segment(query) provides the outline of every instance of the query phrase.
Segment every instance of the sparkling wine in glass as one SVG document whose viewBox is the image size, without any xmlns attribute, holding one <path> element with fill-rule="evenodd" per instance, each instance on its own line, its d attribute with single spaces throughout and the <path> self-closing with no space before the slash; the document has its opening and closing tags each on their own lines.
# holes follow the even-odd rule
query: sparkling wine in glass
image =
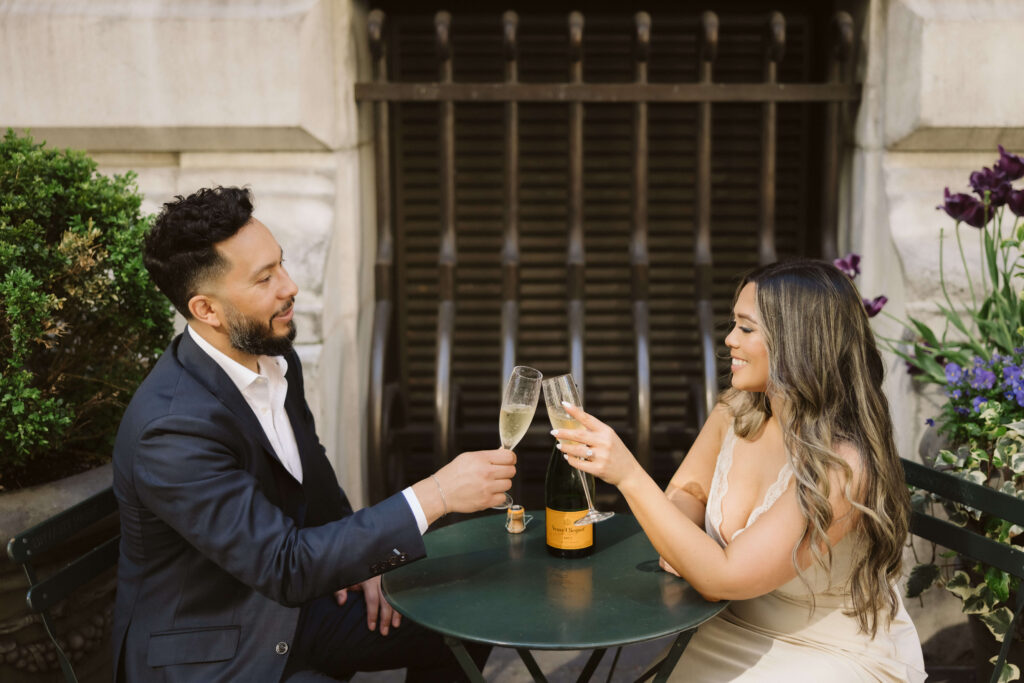
<svg viewBox="0 0 1024 683">
<path fill-rule="evenodd" d="M 562 405 L 563 401 L 577 407 L 583 407 L 574 381 L 570 373 L 543 380 L 542 384 L 549 419 L 554 429 L 578 429 L 582 427 L 575 418 L 571 417 Z M 609 519 L 615 513 L 608 511 L 604 512 L 596 510 L 593 504 L 587 479 L 588 475 L 575 467 L 584 491 L 588 507 L 588 514 L 573 523 L 577 526 L 582 526 L 599 522 Z M 560 443 L 575 443 L 570 441 L 559 439 Z"/>
<path fill-rule="evenodd" d="M 502 447 L 511 450 L 517 445 L 525 434 L 533 418 L 541 388 L 542 373 L 528 366 L 515 366 L 507 382 L 503 395 L 499 419 L 499 433 Z M 505 504 L 493 507 L 496 509 L 508 509 L 512 504 L 511 494 L 505 493 Z"/>
</svg>

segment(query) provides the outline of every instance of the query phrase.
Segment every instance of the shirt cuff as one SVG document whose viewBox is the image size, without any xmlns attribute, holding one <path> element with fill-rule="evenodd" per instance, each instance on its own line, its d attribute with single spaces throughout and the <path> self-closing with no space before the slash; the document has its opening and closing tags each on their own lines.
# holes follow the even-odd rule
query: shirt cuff
<svg viewBox="0 0 1024 683">
<path fill-rule="evenodd" d="M 416 520 L 421 535 L 426 532 L 428 525 L 424 511 L 419 501 L 411 487 L 408 487 L 402 491 Z"/>
</svg>

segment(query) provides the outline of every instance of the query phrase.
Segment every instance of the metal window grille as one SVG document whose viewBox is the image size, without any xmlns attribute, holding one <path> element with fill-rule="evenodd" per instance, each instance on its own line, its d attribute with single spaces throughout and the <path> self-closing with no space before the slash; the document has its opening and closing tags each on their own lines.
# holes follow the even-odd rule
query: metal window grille
<svg viewBox="0 0 1024 683">
<path fill-rule="evenodd" d="M 369 406 L 370 495 L 375 501 L 448 460 L 460 450 L 496 447 L 501 389 L 514 364 L 529 364 L 548 374 L 572 371 L 587 407 L 617 429 L 647 469 L 664 481 L 681 458 L 714 400 L 725 371 L 720 351 L 737 276 L 745 269 L 791 254 L 835 256 L 838 181 L 845 115 L 859 97 L 860 86 L 849 81 L 854 22 L 843 11 L 833 16 L 826 41 L 807 16 L 732 14 L 636 14 L 626 23 L 621 15 L 483 14 L 385 14 L 375 9 L 367 21 L 374 80 L 356 85 L 356 99 L 373 111 L 378 232 Z M 540 482 L 551 443 L 542 405 L 520 449 L 520 481 Z"/>
</svg>

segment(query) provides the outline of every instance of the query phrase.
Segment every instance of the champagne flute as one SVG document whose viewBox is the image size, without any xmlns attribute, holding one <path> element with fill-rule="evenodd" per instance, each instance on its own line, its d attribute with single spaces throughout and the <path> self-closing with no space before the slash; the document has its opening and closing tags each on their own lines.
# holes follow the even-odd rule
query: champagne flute
<svg viewBox="0 0 1024 683">
<path fill-rule="evenodd" d="M 543 391 L 550 422 L 555 429 L 578 429 L 582 428 L 579 422 L 569 414 L 562 405 L 563 401 L 571 405 L 581 407 L 581 401 L 574 381 L 571 374 L 564 374 L 559 376 L 543 380 Z M 608 511 L 604 512 L 596 510 L 593 504 L 588 479 L 589 475 L 575 467 L 584 491 L 588 507 L 588 514 L 573 523 L 577 526 L 582 526 L 599 522 L 609 519 L 615 513 Z M 559 439 L 559 443 L 576 443 L 569 441 Z"/>
<path fill-rule="evenodd" d="M 511 450 L 517 445 L 525 434 L 533 418 L 540 393 L 542 374 L 535 369 L 527 366 L 515 366 L 504 388 L 499 419 L 499 433 L 502 447 Z M 512 506 L 512 495 L 505 493 L 505 503 L 492 509 L 506 509 Z"/>
</svg>

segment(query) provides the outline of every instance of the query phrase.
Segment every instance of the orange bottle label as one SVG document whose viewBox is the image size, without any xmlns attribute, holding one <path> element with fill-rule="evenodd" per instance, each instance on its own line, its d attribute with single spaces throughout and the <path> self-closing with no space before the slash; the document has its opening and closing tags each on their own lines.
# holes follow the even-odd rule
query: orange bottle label
<svg viewBox="0 0 1024 683">
<path fill-rule="evenodd" d="M 587 514 L 588 510 L 566 512 L 546 508 L 546 541 L 549 546 L 565 550 L 585 549 L 593 545 L 593 525 L 575 526 L 574 522 Z"/>
</svg>

